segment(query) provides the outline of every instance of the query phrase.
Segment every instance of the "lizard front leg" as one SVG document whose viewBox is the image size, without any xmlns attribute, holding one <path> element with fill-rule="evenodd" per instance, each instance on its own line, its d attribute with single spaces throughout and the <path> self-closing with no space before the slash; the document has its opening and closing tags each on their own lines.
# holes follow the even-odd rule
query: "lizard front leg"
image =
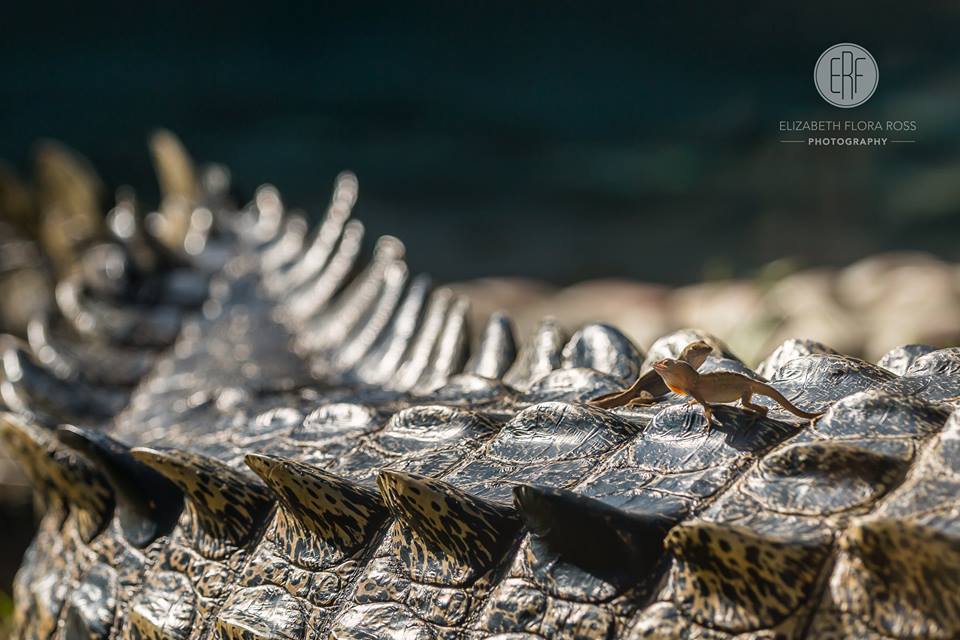
<svg viewBox="0 0 960 640">
<path fill-rule="evenodd" d="M 691 403 L 695 402 L 701 406 L 703 410 L 703 414 L 706 420 L 708 428 L 712 426 L 712 411 L 710 406 L 703 397 L 693 392 L 688 392 L 691 397 Z"/>
</svg>

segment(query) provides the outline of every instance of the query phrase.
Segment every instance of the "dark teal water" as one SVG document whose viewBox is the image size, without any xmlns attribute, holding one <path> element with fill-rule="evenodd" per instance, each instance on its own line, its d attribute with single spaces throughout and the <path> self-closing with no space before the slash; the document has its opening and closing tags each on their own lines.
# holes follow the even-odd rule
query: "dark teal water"
<svg viewBox="0 0 960 640">
<path fill-rule="evenodd" d="M 148 200 L 156 197 L 144 141 L 151 128 L 165 125 L 180 134 L 197 158 L 227 162 L 243 195 L 267 179 L 278 185 L 289 202 L 320 213 L 334 174 L 349 167 L 361 177 L 359 215 L 372 233 L 392 233 L 406 240 L 414 268 L 448 279 L 507 274 L 541 276 L 561 283 L 608 274 L 680 283 L 707 275 L 748 274 L 771 259 L 788 256 L 806 264 L 843 264 L 874 251 L 921 248 L 957 260 L 960 225 L 960 50 L 956 45 L 960 11 L 946 4 L 802 3 L 780 10 L 763 3 L 375 3 L 299 7 L 238 3 L 151 7 L 133 2 L 113 9 L 28 3 L 3 8 L 0 23 L 0 156 L 26 169 L 31 142 L 40 137 L 55 137 L 88 154 L 109 184 L 133 183 Z M 779 119 L 916 119 L 917 143 L 882 149 L 817 149 L 779 143 Z M 813 65 L 824 47 L 844 40 L 869 48 L 880 66 L 880 86 L 868 105 L 846 112 L 823 103 L 812 85 Z"/>
</svg>

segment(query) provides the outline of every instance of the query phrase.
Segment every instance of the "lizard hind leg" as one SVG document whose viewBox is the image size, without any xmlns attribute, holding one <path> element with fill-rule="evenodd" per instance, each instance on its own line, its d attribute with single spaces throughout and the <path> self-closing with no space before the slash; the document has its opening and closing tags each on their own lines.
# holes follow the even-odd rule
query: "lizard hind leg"
<svg viewBox="0 0 960 640">
<path fill-rule="evenodd" d="M 768 411 L 767 407 L 750 402 L 752 398 L 752 393 L 748 391 L 741 398 L 741 404 L 743 408 L 758 414 L 762 417 L 767 415 Z"/>
<path fill-rule="evenodd" d="M 655 397 L 646 390 L 642 390 L 634 397 L 629 400 L 626 404 L 627 407 L 647 406 L 655 403 Z"/>
<path fill-rule="evenodd" d="M 708 403 L 701 401 L 697 401 L 701 406 L 703 410 L 703 414 L 708 428 L 712 427 L 713 422 L 712 415 L 712 411 L 710 406 Z"/>
</svg>

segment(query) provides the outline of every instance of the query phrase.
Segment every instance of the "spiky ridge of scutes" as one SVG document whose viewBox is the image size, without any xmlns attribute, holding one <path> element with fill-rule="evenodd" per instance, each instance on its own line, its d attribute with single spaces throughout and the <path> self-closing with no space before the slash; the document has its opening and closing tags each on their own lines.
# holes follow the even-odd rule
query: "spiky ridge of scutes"
<svg viewBox="0 0 960 640">
<path fill-rule="evenodd" d="M 585 402 L 623 387 L 650 363 L 613 327 L 591 324 L 568 335 L 554 322 L 546 320 L 518 357 L 509 320 L 496 315 L 470 358 L 467 300 L 450 288 L 431 292 L 427 280 L 411 277 L 400 241 L 385 236 L 367 267 L 360 265 L 364 227 L 348 219 L 356 196 L 356 178 L 343 175 L 319 234 L 288 255 L 271 244 L 285 225 L 278 195 L 257 202 L 267 214 L 249 230 L 226 232 L 240 247 L 215 282 L 201 322 L 190 324 L 117 423 L 115 437 L 151 448 L 137 450 L 139 459 L 172 480 L 186 496 L 186 508 L 172 532 L 160 534 L 118 586 L 106 569 L 130 550 L 114 520 L 109 487 L 77 452 L 50 446 L 41 430 L 19 451 L 51 505 L 18 586 L 18 615 L 23 633 L 47 638 L 77 621 L 80 636 L 196 640 L 213 638 L 454 637 L 499 633 L 564 638 L 618 636 L 727 638 L 738 633 L 798 637 L 808 628 L 948 638 L 960 630 L 958 606 L 948 597 L 936 611 L 924 602 L 955 591 L 958 477 L 942 469 L 957 455 L 944 437 L 936 466 L 919 465 L 948 412 L 930 401 L 960 397 L 956 351 L 905 350 L 894 368 L 881 368 L 809 341 L 794 341 L 779 348 L 764 369 L 784 395 L 829 414 L 812 426 L 782 415 L 760 419 L 735 407 L 718 408 L 715 426 L 669 395 L 649 407 L 600 410 Z M 63 290 L 72 295 L 73 324 L 91 337 L 157 346 L 181 318 L 84 300 L 83 283 L 72 275 Z M 188 199 L 209 198 L 181 149 L 158 139 L 166 192 Z M 714 350 L 707 368 L 754 374 L 721 343 L 703 332 L 683 330 L 655 342 L 648 360 L 675 355 L 693 340 L 704 339 Z M 189 265 L 194 203 L 159 211 L 160 241 Z M 553 497 L 571 492 L 542 518 L 519 518 L 509 499 L 533 486 Z M 114 394 L 86 403 L 79 384 L 43 400 L 44 408 L 113 407 Z M 605 532 L 574 551 L 557 544 L 581 522 L 596 522 Z M 610 558 L 588 548 L 607 539 L 627 565 L 651 567 L 647 576 L 611 571 Z M 898 491 L 918 500 L 916 510 L 883 511 Z M 38 365 L 25 372 L 36 390 L 55 380 Z M 656 519 L 669 512 L 682 522 L 664 537 Z M 120 308 L 118 323 L 96 314 Z"/>
</svg>

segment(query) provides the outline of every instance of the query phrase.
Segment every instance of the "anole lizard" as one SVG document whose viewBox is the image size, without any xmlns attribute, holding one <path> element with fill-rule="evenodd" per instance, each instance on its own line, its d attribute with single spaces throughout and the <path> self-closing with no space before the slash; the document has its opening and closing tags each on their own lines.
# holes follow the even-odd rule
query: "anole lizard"
<svg viewBox="0 0 960 640">
<path fill-rule="evenodd" d="M 666 395 L 669 390 L 661 377 L 655 370 L 651 369 L 638 377 L 632 386 L 626 389 L 610 393 L 591 399 L 588 404 L 602 408 L 615 408 L 615 407 L 653 404 L 656 398 Z M 693 369 L 697 369 L 701 366 L 712 351 L 712 347 L 702 340 L 698 340 L 687 345 L 681 353 L 679 359 L 689 364 Z"/>
<path fill-rule="evenodd" d="M 756 394 L 771 398 L 788 411 L 800 417 L 811 420 L 823 414 L 803 411 L 795 406 L 773 387 L 735 372 L 721 371 L 702 374 L 685 362 L 669 358 L 654 362 L 653 368 L 663 380 L 667 387 L 675 393 L 689 395 L 693 401 L 701 405 L 708 424 L 713 420 L 709 403 L 720 403 L 733 402 L 739 399 L 744 408 L 765 416 L 769 408 L 751 402 L 752 395 Z"/>
</svg>

